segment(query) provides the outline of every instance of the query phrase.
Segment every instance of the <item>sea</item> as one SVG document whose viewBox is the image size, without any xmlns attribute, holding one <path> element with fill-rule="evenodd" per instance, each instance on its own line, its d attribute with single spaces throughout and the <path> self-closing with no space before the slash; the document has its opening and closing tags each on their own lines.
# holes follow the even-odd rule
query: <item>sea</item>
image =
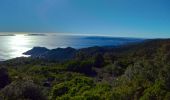
<svg viewBox="0 0 170 100">
<path fill-rule="evenodd" d="M 143 41 L 143 39 L 135 38 L 126 38 L 120 37 L 102 36 L 79 35 L 67 34 L 48 33 L 1 33 L 0 36 L 0 61 L 2 61 L 14 58 L 19 57 L 25 56 L 26 57 L 23 53 L 33 48 L 34 47 L 45 47 L 50 49 L 59 48 L 63 48 L 70 47 L 78 49 L 83 48 L 95 46 L 117 46 L 130 43 Z"/>
</svg>

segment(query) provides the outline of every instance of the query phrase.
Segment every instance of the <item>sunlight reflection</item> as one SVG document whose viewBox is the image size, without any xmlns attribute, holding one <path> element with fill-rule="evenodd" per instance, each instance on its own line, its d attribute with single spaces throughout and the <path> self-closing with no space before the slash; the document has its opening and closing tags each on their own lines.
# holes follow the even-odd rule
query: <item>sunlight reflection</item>
<svg viewBox="0 0 170 100">
<path fill-rule="evenodd" d="M 22 54 L 24 52 L 28 50 L 27 45 L 29 45 L 29 41 L 27 37 L 25 36 L 23 35 L 25 34 L 16 34 L 16 36 L 13 36 L 10 41 L 10 46 L 13 52 L 11 52 L 12 59 L 14 57 L 26 56 Z"/>
<path fill-rule="evenodd" d="M 20 46 L 23 45 L 27 45 L 28 44 L 28 40 L 27 39 L 23 34 L 21 36 L 20 34 L 18 35 L 17 33 L 16 37 L 15 35 L 11 41 L 12 44 Z"/>
</svg>

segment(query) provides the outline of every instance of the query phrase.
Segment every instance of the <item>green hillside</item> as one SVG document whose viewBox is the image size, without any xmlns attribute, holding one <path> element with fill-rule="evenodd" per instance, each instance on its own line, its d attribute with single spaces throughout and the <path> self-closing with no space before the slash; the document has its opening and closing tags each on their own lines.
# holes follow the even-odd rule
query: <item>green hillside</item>
<svg viewBox="0 0 170 100">
<path fill-rule="evenodd" d="M 107 47 L 96 47 L 83 49 L 76 55 L 75 59 L 70 60 L 62 62 L 58 61 L 45 60 L 36 58 L 17 58 L 6 61 L 0 63 L 0 100 L 65 100 L 169 100 L 170 98 L 170 40 L 168 39 L 161 40 L 160 38 L 156 40 L 147 40 L 144 42 L 136 44 L 125 45 L 118 48 L 119 47 L 102 50 Z"/>
</svg>

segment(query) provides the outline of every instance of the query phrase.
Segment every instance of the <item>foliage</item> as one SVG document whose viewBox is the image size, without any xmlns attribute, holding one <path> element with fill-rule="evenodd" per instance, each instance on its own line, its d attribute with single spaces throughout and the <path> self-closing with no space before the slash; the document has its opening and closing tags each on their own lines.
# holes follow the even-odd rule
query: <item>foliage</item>
<svg viewBox="0 0 170 100">
<path fill-rule="evenodd" d="M 4 88 L 4 87 L 10 83 L 10 79 L 8 74 L 7 69 L 3 68 L 0 68 L 0 89 Z"/>
<path fill-rule="evenodd" d="M 26 100 L 24 99 L 35 100 L 46 100 L 46 98 L 39 86 L 36 85 L 30 81 L 24 81 L 26 82 L 19 81 L 21 82 L 12 82 L 10 85 L 6 86 L 3 90 L 2 88 L 1 95 L 2 93 L 2 98 L 6 100 L 20 100 L 18 99 L 24 100 L 22 99 Z"/>
<path fill-rule="evenodd" d="M 149 40 L 142 43 L 137 44 L 125 45 L 120 47 L 112 48 L 100 47 L 94 47 L 80 50 L 75 59 L 59 62 L 61 61 L 53 61 L 41 59 L 29 58 L 18 58 L 2 62 L 0 62 L 0 99 L 11 100 L 43 100 L 47 99 L 52 100 L 170 100 L 170 64 L 169 59 L 170 51 L 170 40 Z"/>
</svg>

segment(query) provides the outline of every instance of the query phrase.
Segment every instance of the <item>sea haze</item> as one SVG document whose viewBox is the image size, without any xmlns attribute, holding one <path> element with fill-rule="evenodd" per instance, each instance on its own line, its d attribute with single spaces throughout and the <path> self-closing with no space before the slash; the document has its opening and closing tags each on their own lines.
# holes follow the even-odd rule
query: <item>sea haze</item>
<svg viewBox="0 0 170 100">
<path fill-rule="evenodd" d="M 40 34 L 16 34 L 18 33 L 12 34 L 2 34 L 1 32 L 0 37 L 0 47 L 1 45 L 0 52 L 0 60 L 5 60 L 17 57 L 24 56 L 22 53 L 36 46 L 45 47 L 51 49 L 60 47 L 61 48 L 72 47 L 77 49 L 82 48 L 94 46 L 116 46 L 120 45 L 134 42 L 138 42 L 143 41 L 143 39 L 129 38 L 115 38 L 111 37 L 95 36 L 86 36 L 70 35 L 52 34 L 53 33 L 47 34 L 48 33 Z"/>
</svg>

